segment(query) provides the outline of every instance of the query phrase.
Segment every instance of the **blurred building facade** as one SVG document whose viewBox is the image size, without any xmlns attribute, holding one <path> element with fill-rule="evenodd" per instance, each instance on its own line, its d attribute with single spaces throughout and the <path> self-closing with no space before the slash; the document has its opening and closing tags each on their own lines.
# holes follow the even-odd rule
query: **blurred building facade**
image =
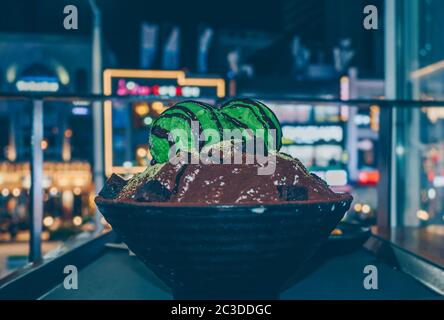
<svg viewBox="0 0 444 320">
<path fill-rule="evenodd" d="M 69 234 L 76 231 L 71 226 L 79 226 L 93 213 L 91 196 L 94 189 L 92 178 L 93 145 L 92 140 L 92 112 L 89 103 L 82 101 L 67 102 L 59 101 L 49 101 L 44 103 L 44 139 L 41 144 L 44 154 L 45 221 L 45 227 L 53 235 L 61 232 Z M 91 90 L 91 42 L 90 37 L 37 34 L 1 33 L 0 38 L 0 92 L 16 94 L 89 94 Z M 27 237 L 30 178 L 29 162 L 31 158 L 31 144 L 32 105 L 28 99 L 0 99 L 0 239 Z M 113 59 L 109 51 L 105 51 L 104 57 L 105 65 L 112 65 Z"/>
<path fill-rule="evenodd" d="M 32 85 L 31 81 L 38 83 L 39 78 L 46 81 L 47 85 L 40 86 L 41 91 L 68 93 L 88 93 L 90 88 L 91 60 L 91 44 L 89 38 L 76 36 L 67 37 L 62 35 L 20 34 L 3 34 L 0 35 L 0 50 L 2 53 L 2 58 L 0 62 L 1 77 L 0 88 L 2 92 L 14 92 L 38 90 L 38 84 Z"/>
</svg>

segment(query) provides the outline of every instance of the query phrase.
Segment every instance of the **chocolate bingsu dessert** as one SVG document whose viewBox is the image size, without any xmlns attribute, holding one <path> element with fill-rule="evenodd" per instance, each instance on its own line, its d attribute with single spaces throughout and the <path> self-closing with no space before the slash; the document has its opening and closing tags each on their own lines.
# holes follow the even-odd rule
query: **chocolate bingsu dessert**
<svg viewBox="0 0 444 320">
<path fill-rule="evenodd" d="M 112 175 L 95 201 L 100 211 L 129 249 L 170 288 L 175 299 L 276 299 L 287 286 L 301 267 L 320 247 L 349 208 L 352 198 L 349 194 L 336 194 L 318 177 L 308 172 L 299 160 L 279 152 L 282 136 L 280 124 L 271 110 L 261 102 L 237 98 L 219 107 L 192 101 L 181 102 L 164 111 L 151 128 L 149 143 L 152 161 L 145 171 L 126 180 L 117 175 Z"/>
<path fill-rule="evenodd" d="M 337 196 L 322 179 L 308 172 L 299 160 L 279 152 L 281 145 L 282 131 L 278 120 L 271 110 L 261 102 L 247 99 L 232 100 L 218 108 L 200 102 L 190 101 L 181 102 L 168 109 L 154 122 L 150 133 L 149 144 L 153 160 L 145 171 L 126 181 L 118 175 L 112 175 L 99 195 L 105 198 L 121 201 L 150 202 L 165 202 L 181 204 L 232 204 L 277 203 L 289 201 L 334 200 Z M 226 137 L 224 130 L 237 130 L 241 138 Z M 180 134 L 172 134 L 176 130 Z M 207 155 L 202 159 L 201 154 Z"/>
</svg>

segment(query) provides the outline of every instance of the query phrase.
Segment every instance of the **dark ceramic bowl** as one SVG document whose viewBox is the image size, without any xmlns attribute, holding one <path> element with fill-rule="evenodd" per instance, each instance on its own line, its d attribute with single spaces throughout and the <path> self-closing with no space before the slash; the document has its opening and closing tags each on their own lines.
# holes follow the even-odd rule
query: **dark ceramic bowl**
<svg viewBox="0 0 444 320">
<path fill-rule="evenodd" d="M 162 280 L 172 289 L 174 299 L 275 299 L 286 286 L 286 282 L 294 276 L 300 268 L 321 246 L 349 208 L 352 198 L 349 194 L 340 194 L 336 201 L 297 201 L 277 204 L 225 205 L 179 205 L 168 203 L 142 203 L 111 200 L 97 197 L 96 202 L 101 212 L 116 232 L 134 253 Z"/>
</svg>

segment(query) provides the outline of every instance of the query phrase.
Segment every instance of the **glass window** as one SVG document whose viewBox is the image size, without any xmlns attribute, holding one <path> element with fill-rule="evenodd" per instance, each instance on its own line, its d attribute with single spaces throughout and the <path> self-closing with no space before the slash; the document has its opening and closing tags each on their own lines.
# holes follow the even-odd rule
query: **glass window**
<svg viewBox="0 0 444 320">
<path fill-rule="evenodd" d="M 386 2 L 387 17 L 386 22 L 386 91 L 390 99 L 429 101 L 421 105 L 421 103 L 401 104 L 397 105 L 393 114 L 393 125 L 394 131 L 392 148 L 393 154 L 391 165 L 393 169 L 391 219 L 390 218 L 391 231 L 387 235 L 391 241 L 421 256 L 431 259 L 438 264 L 442 264 L 442 248 L 444 229 L 443 211 L 444 195 L 443 183 L 444 167 L 444 107 L 442 103 L 424 105 L 433 100 L 443 101 L 444 95 L 443 77 L 444 73 L 444 46 L 441 38 L 444 22 L 441 15 L 444 9 L 444 2 L 437 0 L 408 0 L 400 1 Z"/>
</svg>

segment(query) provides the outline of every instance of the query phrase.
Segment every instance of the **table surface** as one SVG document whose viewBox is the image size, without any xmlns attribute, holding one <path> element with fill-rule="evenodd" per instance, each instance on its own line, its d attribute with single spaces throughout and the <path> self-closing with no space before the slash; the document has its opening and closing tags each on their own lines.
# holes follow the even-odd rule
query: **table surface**
<svg viewBox="0 0 444 320">
<path fill-rule="evenodd" d="M 324 260 L 313 266 L 302 280 L 281 294 L 280 299 L 286 300 L 299 299 L 437 299 L 444 298 L 428 288 L 410 276 L 386 264 L 364 249 L 360 249 L 353 253 Z M 78 277 L 78 290 L 66 290 L 62 283 L 51 290 L 41 298 L 53 300 L 68 299 L 99 299 L 131 299 L 154 300 L 172 299 L 169 289 L 146 267 L 134 256 L 130 256 L 127 251 L 107 248 L 104 254 L 80 271 Z M 373 265 L 377 267 L 378 289 L 372 290 L 365 289 L 363 283 L 366 276 L 363 269 L 368 265 Z"/>
</svg>

